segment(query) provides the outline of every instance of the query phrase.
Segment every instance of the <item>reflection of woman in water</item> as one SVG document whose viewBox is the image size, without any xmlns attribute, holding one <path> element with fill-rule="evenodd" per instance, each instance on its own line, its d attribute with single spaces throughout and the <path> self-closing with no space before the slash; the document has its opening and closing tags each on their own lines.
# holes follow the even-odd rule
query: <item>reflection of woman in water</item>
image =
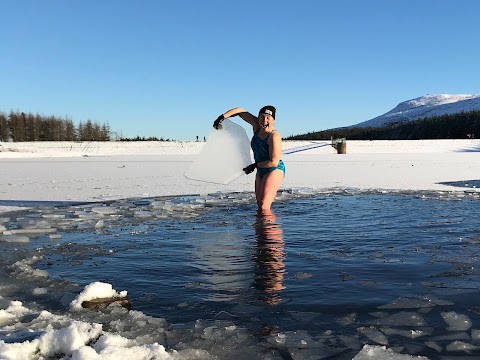
<svg viewBox="0 0 480 360">
<path fill-rule="evenodd" d="M 281 300 L 279 294 L 284 288 L 283 282 L 285 271 L 285 266 L 283 262 L 284 254 L 284 248 L 283 231 L 280 224 L 276 223 L 276 217 L 271 210 L 257 215 L 257 220 L 255 224 L 255 229 L 257 240 L 257 250 L 254 256 L 254 260 L 257 265 L 257 269 L 255 279 L 255 287 L 263 292 L 261 299 L 267 303 L 273 305 L 278 304 Z"/>
</svg>

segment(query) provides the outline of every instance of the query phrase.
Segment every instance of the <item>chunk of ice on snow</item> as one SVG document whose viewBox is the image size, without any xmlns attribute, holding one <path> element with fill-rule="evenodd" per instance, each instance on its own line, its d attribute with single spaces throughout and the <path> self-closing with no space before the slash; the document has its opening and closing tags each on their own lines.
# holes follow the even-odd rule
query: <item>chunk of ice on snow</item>
<svg viewBox="0 0 480 360">
<path fill-rule="evenodd" d="M 69 304 L 72 309 L 82 309 L 82 302 L 100 298 L 117 297 L 123 297 L 127 296 L 127 291 L 123 291 L 119 293 L 114 290 L 111 284 L 99 282 L 95 282 L 86 286 L 82 292 Z"/>
</svg>

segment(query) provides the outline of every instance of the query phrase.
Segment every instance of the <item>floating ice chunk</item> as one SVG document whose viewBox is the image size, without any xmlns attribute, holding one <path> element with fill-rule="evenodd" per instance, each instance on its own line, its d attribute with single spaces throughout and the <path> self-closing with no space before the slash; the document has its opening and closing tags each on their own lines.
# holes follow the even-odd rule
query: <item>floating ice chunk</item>
<svg viewBox="0 0 480 360">
<path fill-rule="evenodd" d="M 6 227 L 0 224 L 0 232 L 6 231 L 8 229 Z"/>
<path fill-rule="evenodd" d="M 52 240 L 57 240 L 61 238 L 61 235 L 59 234 L 53 234 L 49 235 L 49 238 Z"/>
<path fill-rule="evenodd" d="M 382 319 L 388 317 L 389 315 L 389 313 L 387 312 L 382 312 L 378 311 L 376 312 L 372 312 L 368 314 L 374 317 Z"/>
<path fill-rule="evenodd" d="M 161 208 L 165 205 L 165 201 L 152 201 L 150 204 L 151 207 L 156 208 Z"/>
<path fill-rule="evenodd" d="M 137 218 L 148 218 L 153 217 L 153 213 L 150 211 L 143 210 L 139 210 L 134 212 L 134 217 Z"/>
<path fill-rule="evenodd" d="M 423 351 L 425 348 L 426 347 L 422 344 L 412 343 L 408 343 L 408 342 L 404 344 L 405 352 L 407 352 L 409 354 L 416 354 Z"/>
<path fill-rule="evenodd" d="M 33 258 L 20 260 L 14 263 L 13 266 L 16 270 L 22 273 L 28 274 L 32 274 L 34 270 L 31 265 L 42 258 L 35 256 L 31 257 Z"/>
<path fill-rule="evenodd" d="M 470 341 L 471 339 L 471 337 L 465 332 L 454 332 L 456 333 L 451 333 L 444 335 L 437 336 L 432 338 L 432 340 L 437 341 L 448 341 L 461 340 Z"/>
<path fill-rule="evenodd" d="M 26 236 L 10 235 L 6 235 L 4 236 L 0 236 L 0 242 L 19 243 L 27 243 L 31 240 L 28 239 L 30 238 Z"/>
<path fill-rule="evenodd" d="M 357 331 L 370 339 L 378 344 L 383 345 L 388 345 L 388 340 L 384 334 L 373 326 L 369 327 L 361 327 L 357 329 Z"/>
<path fill-rule="evenodd" d="M 275 337 L 273 339 L 274 343 L 279 344 L 285 344 L 286 339 L 286 335 L 282 333 L 277 333 Z"/>
<path fill-rule="evenodd" d="M 113 215 L 117 214 L 117 209 L 112 207 L 105 206 L 103 207 L 93 207 L 91 210 L 92 212 L 106 216 Z"/>
<path fill-rule="evenodd" d="M 297 195 L 314 195 L 315 193 L 314 189 L 308 188 L 292 188 L 291 191 L 292 194 Z"/>
<path fill-rule="evenodd" d="M 338 337 L 341 342 L 347 347 L 351 349 L 360 349 L 362 346 L 362 344 L 356 337 L 352 336 L 343 335 L 339 335 Z"/>
<path fill-rule="evenodd" d="M 454 352 L 463 351 L 467 352 L 472 351 L 480 350 L 480 346 L 468 343 L 461 341 L 455 341 L 450 344 L 447 345 L 446 350 Z"/>
<path fill-rule="evenodd" d="M 295 274 L 294 273 L 294 278 L 301 280 L 307 279 L 313 277 L 313 274 L 304 272 L 299 272 Z"/>
<path fill-rule="evenodd" d="M 382 319 L 377 319 L 371 322 L 375 325 L 388 326 L 402 326 L 415 327 L 426 326 L 427 324 L 423 317 L 419 313 L 413 312 L 403 311 L 396 313 Z"/>
<path fill-rule="evenodd" d="M 101 228 L 105 227 L 105 223 L 104 220 L 100 220 L 95 224 L 95 228 Z"/>
<path fill-rule="evenodd" d="M 453 305 L 453 302 L 446 300 L 440 299 L 434 296 L 430 295 L 426 295 L 422 296 L 418 296 L 418 298 L 429 303 L 430 304 L 432 304 L 440 306 L 448 306 Z"/>
<path fill-rule="evenodd" d="M 111 284 L 99 282 L 95 282 L 86 286 L 82 292 L 70 303 L 70 308 L 75 309 L 82 309 L 82 302 L 100 298 L 117 297 L 123 297 L 127 296 L 127 291 L 123 291 L 119 293 L 114 290 Z"/>
<path fill-rule="evenodd" d="M 472 326 L 472 322 L 468 316 L 454 312 L 442 312 L 441 315 L 444 320 L 449 326 L 447 329 L 449 331 L 464 331 L 469 330 Z"/>
<path fill-rule="evenodd" d="M 442 352 L 442 347 L 435 342 L 433 341 L 428 341 L 424 344 L 427 346 L 437 351 L 438 352 Z"/>
<path fill-rule="evenodd" d="M 47 294 L 47 289 L 43 288 L 35 288 L 32 293 L 34 295 L 42 295 Z"/>
<path fill-rule="evenodd" d="M 473 341 L 479 342 L 480 340 L 480 330 L 474 329 L 472 329 L 471 333 L 471 337 Z"/>
<path fill-rule="evenodd" d="M 189 207 L 190 209 L 195 210 L 201 210 L 205 208 L 202 204 L 190 204 Z"/>
<path fill-rule="evenodd" d="M 365 345 L 363 348 L 352 360 L 403 360 L 415 359 L 420 360 L 428 360 L 428 357 L 405 355 L 407 354 L 400 354 L 396 353 L 392 350 L 385 347 L 386 346 L 381 346 Z"/>
<path fill-rule="evenodd" d="M 65 214 L 42 214 L 42 217 L 48 219 L 61 219 L 65 218 Z"/>
<path fill-rule="evenodd" d="M 390 303 L 377 307 L 380 309 L 403 309 L 418 308 L 433 307 L 437 305 L 451 305 L 451 303 L 440 300 L 433 297 L 425 296 L 424 297 L 412 298 L 414 299 L 406 298 L 399 298 L 395 300 Z"/>
<path fill-rule="evenodd" d="M 389 336 L 396 335 L 402 336 L 408 338 L 414 339 L 418 337 L 429 335 L 433 334 L 433 328 L 425 328 L 414 330 L 390 328 L 381 328 L 380 330 L 385 334 Z"/>
<path fill-rule="evenodd" d="M 10 230 L 11 234 L 18 235 L 30 235 L 34 236 L 34 235 L 38 236 L 55 233 L 58 230 L 55 228 L 30 228 L 26 229 L 18 229 Z"/>
<path fill-rule="evenodd" d="M 373 253 L 368 257 L 371 258 L 383 258 L 385 257 L 385 253 L 381 251 L 377 251 Z"/>
<path fill-rule="evenodd" d="M 284 335 L 284 343 L 287 347 L 304 348 L 307 344 L 312 346 L 315 342 L 306 331 L 302 330 L 296 330 L 298 331 L 289 332 L 285 334 L 281 334 Z"/>
<path fill-rule="evenodd" d="M 181 213 L 179 214 L 173 214 L 172 217 L 176 219 L 187 220 L 195 218 L 196 216 L 195 214 L 185 213 Z"/>
<path fill-rule="evenodd" d="M 319 316 L 319 314 L 315 312 L 305 312 L 295 311 L 291 311 L 290 313 L 291 317 L 298 321 L 304 322 L 307 323 L 312 321 Z"/>
<path fill-rule="evenodd" d="M 351 313 L 343 317 L 339 318 L 336 319 L 336 322 L 341 325 L 345 326 L 350 325 L 355 322 L 355 321 L 357 317 L 357 313 Z"/>
<path fill-rule="evenodd" d="M 43 270 L 35 269 L 31 272 L 31 275 L 38 277 L 48 277 L 48 272 Z"/>
<path fill-rule="evenodd" d="M 84 219 L 97 219 L 103 215 L 95 213 L 83 211 L 75 211 L 75 215 L 79 217 L 77 218 Z"/>
<path fill-rule="evenodd" d="M 44 220 L 40 220 L 34 219 L 36 220 L 20 221 L 19 223 L 20 227 L 24 229 L 47 229 L 51 228 L 51 223 L 48 221 Z"/>
<path fill-rule="evenodd" d="M 204 329 L 203 330 L 203 335 L 202 337 L 208 340 L 212 340 L 215 341 L 219 340 L 223 338 L 223 334 L 221 330 L 217 327 L 215 326 L 211 326 Z"/>
</svg>

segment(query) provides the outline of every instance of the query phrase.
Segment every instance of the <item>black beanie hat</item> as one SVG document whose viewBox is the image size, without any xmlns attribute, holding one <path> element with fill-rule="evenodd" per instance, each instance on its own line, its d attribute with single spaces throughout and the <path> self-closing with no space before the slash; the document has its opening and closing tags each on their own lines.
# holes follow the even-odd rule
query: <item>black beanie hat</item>
<svg viewBox="0 0 480 360">
<path fill-rule="evenodd" d="M 274 106 L 268 105 L 263 107 L 262 107 L 259 112 L 259 117 L 260 115 L 261 114 L 265 114 L 270 115 L 275 119 L 276 108 Z"/>
</svg>

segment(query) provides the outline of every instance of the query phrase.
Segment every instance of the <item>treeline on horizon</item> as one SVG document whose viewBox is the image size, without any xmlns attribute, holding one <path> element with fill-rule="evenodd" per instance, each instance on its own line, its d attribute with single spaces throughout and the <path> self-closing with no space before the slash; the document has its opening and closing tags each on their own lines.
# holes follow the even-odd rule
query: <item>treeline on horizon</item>
<svg viewBox="0 0 480 360">
<path fill-rule="evenodd" d="M 119 136 L 111 130 L 109 124 L 102 124 L 88 120 L 80 123 L 76 127 L 71 119 L 54 116 L 44 116 L 37 114 L 11 111 L 8 115 L 0 111 L 0 142 L 6 142 L 57 141 L 170 141 L 170 139 L 166 139 L 154 137 L 142 137 L 138 136 L 131 138 Z"/>
<path fill-rule="evenodd" d="M 17 142 L 44 141 L 110 141 L 112 134 L 108 124 L 102 124 L 88 120 L 80 123 L 76 127 L 71 119 L 54 116 L 44 116 L 37 114 L 11 111 L 8 115 L 0 112 L 0 141 L 6 142 L 10 141 Z"/>
<path fill-rule="evenodd" d="M 379 127 L 367 127 L 363 128 L 357 127 L 332 129 L 299 135 L 293 135 L 285 138 L 285 140 L 327 140 L 339 138 L 344 138 L 352 140 L 417 140 L 440 139 L 464 139 L 476 135 L 480 136 L 480 110 L 475 110 L 470 112 L 463 112 L 455 114 L 430 117 L 408 122 L 390 124 Z"/>
</svg>

